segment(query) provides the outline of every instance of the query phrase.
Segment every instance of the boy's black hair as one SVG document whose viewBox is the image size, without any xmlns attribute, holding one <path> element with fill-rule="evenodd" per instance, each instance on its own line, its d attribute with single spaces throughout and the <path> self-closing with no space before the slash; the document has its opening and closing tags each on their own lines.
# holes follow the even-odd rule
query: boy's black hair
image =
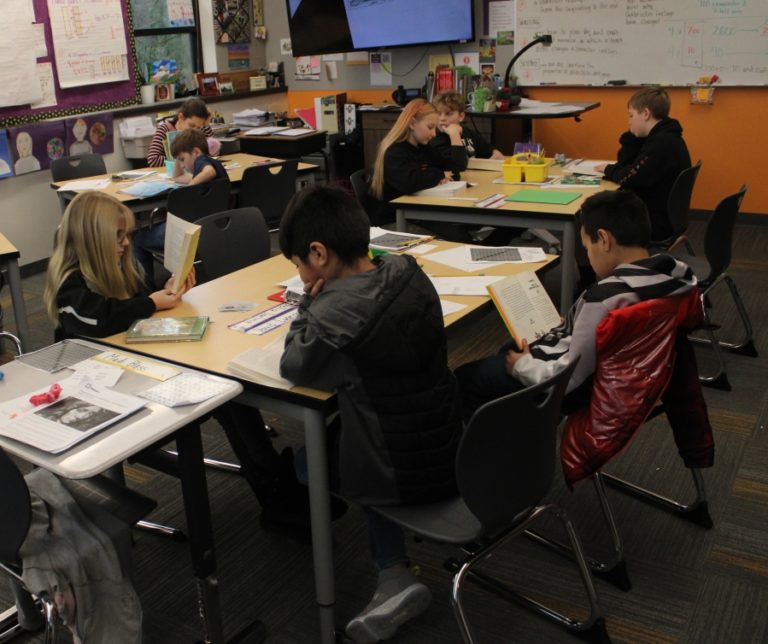
<svg viewBox="0 0 768 644">
<path fill-rule="evenodd" d="M 204 155 L 209 154 L 209 149 L 207 139 L 205 135 L 199 130 L 190 128 L 178 133 L 171 145 L 171 155 L 175 158 L 182 153 L 191 153 L 195 148 L 199 148 Z"/>
<path fill-rule="evenodd" d="M 294 195 L 288 204 L 281 220 L 279 231 L 279 246 L 284 256 L 289 259 L 295 256 L 304 261 L 308 258 L 311 242 L 320 242 L 336 254 L 342 263 L 348 265 L 367 255 L 370 235 L 370 224 L 367 215 L 355 199 L 341 189 L 321 186 L 302 190 Z"/>
<path fill-rule="evenodd" d="M 631 191 L 623 190 L 597 192 L 585 200 L 576 215 L 577 230 L 583 228 L 586 235 L 595 243 L 598 239 L 598 229 L 604 229 L 611 233 L 619 245 L 630 247 L 647 247 L 651 238 L 651 227 L 649 214 L 643 201 Z"/>
</svg>

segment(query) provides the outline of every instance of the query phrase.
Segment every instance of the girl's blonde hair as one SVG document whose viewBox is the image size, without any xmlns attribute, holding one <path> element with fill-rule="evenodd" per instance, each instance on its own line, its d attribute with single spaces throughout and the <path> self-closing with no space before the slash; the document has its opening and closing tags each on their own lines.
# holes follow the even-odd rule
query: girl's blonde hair
<svg viewBox="0 0 768 644">
<path fill-rule="evenodd" d="M 407 140 L 411 131 L 410 126 L 413 120 L 420 121 L 427 116 L 437 113 L 435 107 L 423 98 L 418 98 L 409 102 L 403 109 L 393 127 L 380 143 L 378 149 L 371 181 L 371 194 L 378 199 L 383 199 L 384 177 L 384 157 L 387 150 L 392 144 Z"/>
<path fill-rule="evenodd" d="M 117 246 L 120 234 L 127 234 L 135 228 L 134 213 L 112 196 L 96 191 L 89 191 L 77 195 L 66 208 L 55 239 L 55 247 L 48 266 L 44 299 L 49 318 L 57 325 L 59 320 L 57 296 L 63 282 L 72 272 L 79 270 L 91 289 L 104 297 L 120 299 L 126 299 L 137 295 L 142 288 L 142 273 L 134 261 L 131 245 L 126 246 L 120 263 L 117 258 Z"/>
</svg>

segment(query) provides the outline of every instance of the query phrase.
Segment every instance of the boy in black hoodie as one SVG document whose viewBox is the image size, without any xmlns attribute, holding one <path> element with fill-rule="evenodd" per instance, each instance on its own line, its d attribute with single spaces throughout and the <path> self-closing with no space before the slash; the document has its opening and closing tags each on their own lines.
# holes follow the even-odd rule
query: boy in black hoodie
<svg viewBox="0 0 768 644">
<path fill-rule="evenodd" d="M 666 91 L 660 88 L 642 88 L 631 96 L 628 103 L 629 130 L 621 135 L 619 141 L 621 146 L 615 163 L 595 168 L 603 171 L 606 179 L 616 182 L 624 189 L 630 190 L 639 196 L 646 205 L 651 219 L 651 240 L 656 241 L 667 240 L 673 233 L 667 210 L 667 201 L 673 184 L 681 171 L 691 166 L 691 159 L 685 142 L 682 137 L 682 127 L 678 121 L 669 117 L 670 99 Z"/>
</svg>

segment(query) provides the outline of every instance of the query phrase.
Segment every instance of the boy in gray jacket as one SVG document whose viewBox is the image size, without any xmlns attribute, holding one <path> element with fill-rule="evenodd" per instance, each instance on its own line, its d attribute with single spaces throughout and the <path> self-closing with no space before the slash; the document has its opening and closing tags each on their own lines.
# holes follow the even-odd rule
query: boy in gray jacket
<svg viewBox="0 0 768 644">
<path fill-rule="evenodd" d="M 369 219 L 354 199 L 339 189 L 320 187 L 299 192 L 288 205 L 280 227 L 280 249 L 297 266 L 306 292 L 287 337 L 281 363 L 281 375 L 297 384 L 337 392 L 341 426 L 331 453 L 331 477 L 338 493 L 365 506 L 430 502 L 456 495 L 454 460 L 461 427 L 455 380 L 447 365 L 446 339 L 439 299 L 429 280 L 411 256 L 388 255 L 371 260 L 368 255 Z M 423 611 L 431 600 L 428 588 L 410 576 L 402 529 L 366 508 L 373 557 L 379 570 L 379 583 L 371 603 L 347 625 L 347 634 L 357 642 L 372 642 L 390 638 L 399 625 Z"/>
</svg>

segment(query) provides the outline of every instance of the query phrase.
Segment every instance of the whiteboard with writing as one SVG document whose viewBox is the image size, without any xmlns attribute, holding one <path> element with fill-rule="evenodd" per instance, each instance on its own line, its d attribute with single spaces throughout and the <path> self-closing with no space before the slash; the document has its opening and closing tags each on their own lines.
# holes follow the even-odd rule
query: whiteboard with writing
<svg viewBox="0 0 768 644">
<path fill-rule="evenodd" d="M 59 86 L 63 88 L 75 87 L 127 80 L 129 76 L 128 55 L 125 28 L 121 0 L 47 0 Z"/>
<path fill-rule="evenodd" d="M 516 51 L 542 33 L 552 34 L 553 42 L 550 47 L 537 46 L 522 56 L 514 66 L 521 85 L 546 83 L 603 85 L 610 80 L 624 80 L 629 84 L 654 83 L 685 85 L 695 83 L 700 76 L 717 74 L 725 85 L 768 85 L 768 2 L 764 0 L 517 0 Z"/>
</svg>

